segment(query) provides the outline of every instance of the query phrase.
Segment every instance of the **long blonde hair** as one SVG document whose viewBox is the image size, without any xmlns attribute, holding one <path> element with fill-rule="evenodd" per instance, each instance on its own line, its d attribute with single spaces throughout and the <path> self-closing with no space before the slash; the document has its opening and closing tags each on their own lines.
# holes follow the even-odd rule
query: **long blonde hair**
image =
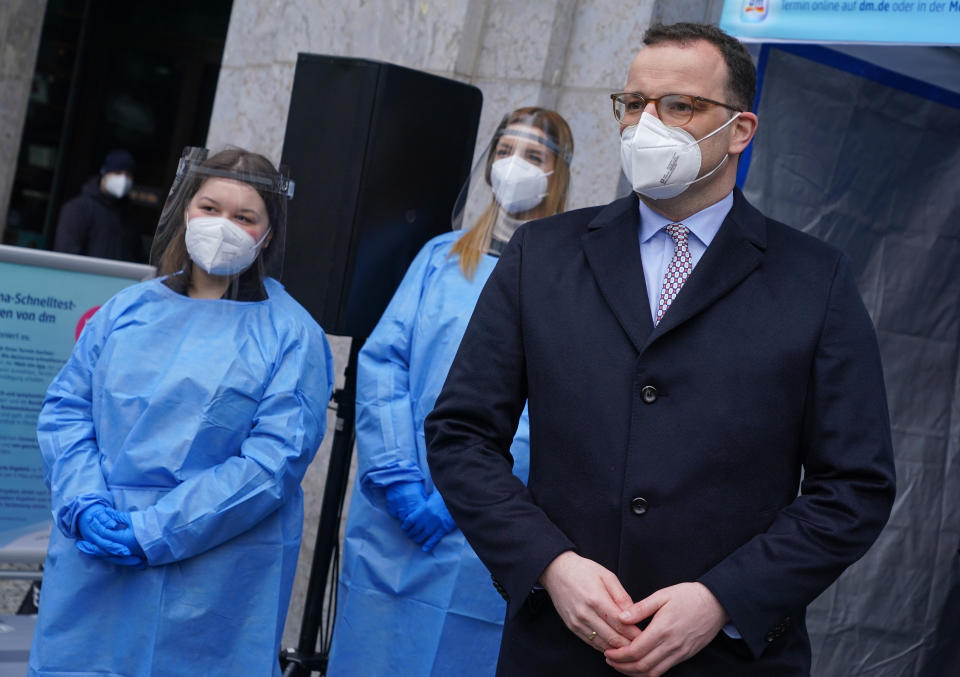
<svg viewBox="0 0 960 677">
<path fill-rule="evenodd" d="M 554 171 L 548 178 L 548 192 L 542 203 L 534 209 L 534 218 L 542 218 L 562 212 L 565 207 L 570 181 L 568 161 L 573 152 L 573 136 L 564 118 L 554 111 L 538 107 L 521 107 L 505 116 L 496 129 L 485 167 L 485 181 L 490 185 L 490 169 L 496 156 L 493 151 L 498 139 L 507 127 L 514 124 L 524 124 L 541 130 L 560 148 L 556 155 Z M 493 199 L 472 227 L 455 242 L 449 256 L 457 255 L 462 273 L 468 280 L 472 280 L 482 255 L 489 247 L 500 208 Z"/>
</svg>

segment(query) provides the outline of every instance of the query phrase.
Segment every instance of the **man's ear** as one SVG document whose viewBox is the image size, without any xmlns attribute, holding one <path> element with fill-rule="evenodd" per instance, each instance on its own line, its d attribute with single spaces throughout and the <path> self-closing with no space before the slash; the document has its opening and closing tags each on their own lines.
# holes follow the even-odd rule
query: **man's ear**
<svg viewBox="0 0 960 677">
<path fill-rule="evenodd" d="M 733 124 L 733 132 L 730 137 L 730 143 L 728 149 L 729 155 L 737 155 L 743 152 L 749 144 L 756 132 L 758 125 L 758 118 L 754 113 L 747 111 L 741 113 Z"/>
</svg>

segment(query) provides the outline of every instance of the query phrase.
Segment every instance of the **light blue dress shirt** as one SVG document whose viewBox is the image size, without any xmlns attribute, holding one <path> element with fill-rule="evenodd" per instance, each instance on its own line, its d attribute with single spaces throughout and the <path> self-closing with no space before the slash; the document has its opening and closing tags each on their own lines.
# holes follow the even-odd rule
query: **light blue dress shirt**
<svg viewBox="0 0 960 677">
<path fill-rule="evenodd" d="M 732 191 L 726 197 L 680 222 L 672 221 L 654 211 L 640 199 L 639 203 L 640 221 L 639 236 L 640 250 L 651 316 L 655 324 L 662 283 L 675 250 L 674 239 L 662 229 L 671 223 L 681 223 L 689 229 L 688 246 L 691 255 L 693 268 L 695 267 L 719 230 L 733 203 L 733 195 Z M 727 623 L 722 629 L 730 638 L 741 639 L 740 633 L 732 623 Z"/>
<path fill-rule="evenodd" d="M 640 219 L 639 238 L 640 250 L 651 314 L 655 323 L 662 282 L 674 253 L 675 244 L 671 236 L 662 229 L 672 223 L 676 223 L 657 213 L 640 200 L 639 205 Z M 690 230 L 688 241 L 692 262 L 694 268 L 719 230 L 733 203 L 733 195 L 732 191 L 726 197 L 680 222 Z"/>
</svg>

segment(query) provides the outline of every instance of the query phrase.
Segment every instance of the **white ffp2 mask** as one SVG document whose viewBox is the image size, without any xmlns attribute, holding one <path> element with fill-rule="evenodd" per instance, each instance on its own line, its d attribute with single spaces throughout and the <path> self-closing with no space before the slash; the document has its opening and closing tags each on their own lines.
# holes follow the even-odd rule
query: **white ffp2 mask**
<svg viewBox="0 0 960 677">
<path fill-rule="evenodd" d="M 269 228 L 257 242 L 242 228 L 225 217 L 196 217 L 189 220 L 186 225 L 185 242 L 190 259 L 197 265 L 210 274 L 224 276 L 240 273 L 252 264 L 268 234 Z"/>
<path fill-rule="evenodd" d="M 119 199 L 125 197 L 132 186 L 132 179 L 124 174 L 116 173 L 109 173 L 105 175 L 103 188 L 108 193 Z"/>
<path fill-rule="evenodd" d="M 626 128 L 621 135 L 621 162 L 624 173 L 634 191 L 653 199 L 667 199 L 679 195 L 692 184 L 708 177 L 720 168 L 727 159 L 727 155 L 708 173 L 698 178 L 701 162 L 700 142 L 719 132 L 739 117 L 739 112 L 725 123 L 699 140 L 681 128 L 665 126 L 657 117 L 644 112 L 637 124 Z"/>
<path fill-rule="evenodd" d="M 491 167 L 490 176 L 493 193 L 503 210 L 510 214 L 520 213 L 534 208 L 542 202 L 548 191 L 548 174 L 538 167 L 516 155 L 512 155 L 494 162 Z"/>
</svg>

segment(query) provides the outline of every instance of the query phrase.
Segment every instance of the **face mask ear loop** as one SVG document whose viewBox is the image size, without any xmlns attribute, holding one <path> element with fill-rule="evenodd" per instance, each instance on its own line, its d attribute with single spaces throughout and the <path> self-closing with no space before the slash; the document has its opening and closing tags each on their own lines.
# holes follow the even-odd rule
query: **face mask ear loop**
<svg viewBox="0 0 960 677">
<path fill-rule="evenodd" d="M 695 141 L 689 145 L 694 145 L 698 144 L 714 135 L 718 133 L 728 126 L 734 121 L 743 113 L 738 112 L 733 116 L 729 120 L 719 127 L 713 131 L 706 135 L 700 139 Z"/>
<path fill-rule="evenodd" d="M 265 240 L 268 235 L 272 232 L 272 228 L 268 227 L 265 231 L 262 237 L 255 243 L 255 247 L 259 248 Z"/>
<path fill-rule="evenodd" d="M 540 196 L 541 201 L 547 197 L 550 193 L 549 189 L 549 185 L 548 183 L 548 188 L 546 192 L 542 193 Z M 549 177 L 553 174 L 555 170 L 552 170 L 548 172 L 543 172 L 544 176 L 549 180 Z"/>
<path fill-rule="evenodd" d="M 725 154 L 724 158 L 720 161 L 716 167 L 704 175 L 686 183 L 676 185 L 688 186 L 705 179 L 709 177 L 721 168 L 725 164 L 729 157 L 729 154 Z M 739 112 L 725 123 L 709 134 L 705 136 L 698 141 L 695 141 L 693 145 L 698 144 L 702 141 L 719 132 L 739 117 L 741 113 Z"/>
<path fill-rule="evenodd" d="M 688 186 L 707 178 L 717 171 L 725 164 L 729 157 L 729 154 L 725 154 L 723 159 L 718 164 L 716 167 L 704 175 L 682 185 Z M 728 121 L 709 134 L 705 136 L 695 143 L 699 144 L 702 141 L 719 132 L 730 124 L 740 116 L 742 112 L 737 112 L 736 115 L 732 116 Z"/>
<path fill-rule="evenodd" d="M 695 183 L 707 178 L 713 174 L 721 168 L 726 162 L 729 156 L 727 153 L 724 157 L 716 167 L 709 172 L 700 177 L 688 182 L 681 184 L 677 184 L 675 185 L 689 186 Z"/>
</svg>

